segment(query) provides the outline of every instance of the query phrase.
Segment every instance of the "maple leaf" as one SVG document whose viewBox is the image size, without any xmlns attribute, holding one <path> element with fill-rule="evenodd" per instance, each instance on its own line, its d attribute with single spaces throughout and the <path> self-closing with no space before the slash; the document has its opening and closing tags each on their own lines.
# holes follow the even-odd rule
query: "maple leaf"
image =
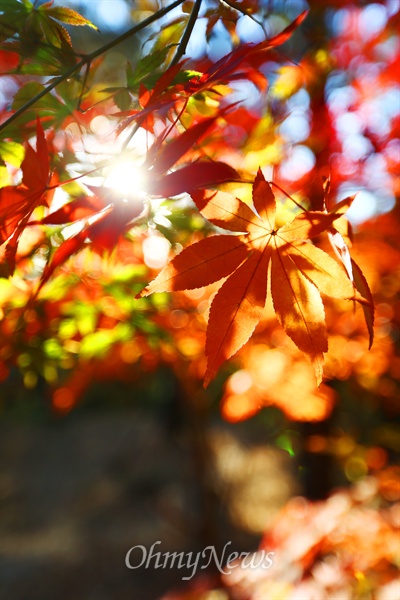
<svg viewBox="0 0 400 600">
<path fill-rule="evenodd" d="M 154 132 L 154 125 L 151 113 L 163 109 L 167 110 L 177 105 L 178 100 L 186 99 L 186 103 L 192 97 L 205 91 L 214 91 L 217 85 L 222 85 L 239 80 L 246 80 L 250 81 L 263 92 L 267 86 L 267 80 L 263 73 L 255 68 L 268 60 L 272 49 L 286 42 L 295 30 L 306 18 L 308 11 L 303 11 L 296 19 L 277 35 L 260 43 L 250 43 L 242 44 L 213 64 L 203 73 L 198 72 L 185 83 L 175 82 L 181 68 L 186 61 L 182 61 L 169 67 L 162 75 L 151 91 L 142 86 L 140 94 L 140 103 L 143 109 L 132 114 L 118 127 L 118 134 L 134 121 Z"/>
<path fill-rule="evenodd" d="M 168 197 L 177 195 L 184 192 L 190 192 L 197 188 L 205 188 L 220 183 L 237 179 L 238 175 L 234 169 L 225 163 L 217 161 L 202 161 L 194 162 L 169 173 L 168 172 L 173 165 L 188 153 L 209 130 L 215 123 L 218 117 L 212 117 L 203 120 L 186 130 L 170 142 L 163 144 L 163 139 L 157 140 L 150 149 L 144 167 L 148 168 L 149 172 L 147 190 L 150 195 Z"/>
<path fill-rule="evenodd" d="M 259 169 L 253 185 L 253 202 L 255 211 L 239 199 L 227 193 L 205 190 L 194 191 L 191 195 L 202 215 L 214 224 L 240 235 L 215 235 L 191 245 L 175 257 L 138 296 L 146 296 L 150 293 L 198 288 L 228 277 L 215 296 L 211 305 L 207 330 L 206 353 L 208 361 L 204 384 L 207 386 L 222 364 L 231 357 L 248 341 L 260 320 L 267 296 L 269 267 L 271 271 L 271 293 L 276 314 L 286 332 L 301 351 L 309 357 L 313 365 L 318 385 L 322 379 L 323 355 L 328 349 L 324 310 L 320 293 L 339 298 L 353 298 L 353 287 L 345 271 L 334 259 L 311 243 L 310 239 L 329 229 L 342 214 L 319 211 L 308 211 L 301 213 L 292 221 L 279 228 L 275 226 L 276 201 L 270 186 Z"/>
<path fill-rule="evenodd" d="M 351 227 L 349 222 L 343 216 L 354 200 L 355 196 L 350 196 L 342 200 L 332 207 L 331 212 L 342 215 L 327 232 L 329 241 L 336 255 L 344 267 L 354 287 L 359 293 L 361 297 L 353 298 L 360 303 L 362 307 L 369 335 L 369 350 L 372 346 L 374 338 L 374 326 L 375 308 L 372 294 L 367 281 L 364 276 L 360 268 L 350 255 L 347 239 L 351 242 Z M 330 182 L 328 178 L 324 185 L 324 207 L 327 211 L 327 202 L 330 186 Z"/>
<path fill-rule="evenodd" d="M 96 195 L 89 197 L 81 197 L 74 200 L 55 211 L 40 221 L 31 221 L 30 225 L 42 224 L 51 225 L 60 225 L 73 222 L 82 221 L 82 229 L 75 235 L 67 239 L 57 248 L 42 274 L 39 285 L 35 293 L 36 296 L 55 270 L 74 254 L 81 250 L 89 239 L 93 249 L 101 253 L 112 250 L 117 243 L 121 235 L 133 226 L 134 221 L 143 213 L 144 205 L 139 197 L 132 197 L 128 203 L 120 194 L 119 196 L 113 189 L 89 187 Z"/>
<path fill-rule="evenodd" d="M 42 126 L 38 117 L 36 129 L 36 151 L 30 144 L 26 145 L 25 157 L 21 165 L 22 175 L 22 183 L 18 186 L 7 186 L 0 189 L 0 245 L 9 240 L 5 251 L 5 255 L 10 273 L 14 273 L 15 265 L 15 257 L 18 245 L 19 239 L 33 212 L 40 205 L 48 206 L 49 196 L 52 192 L 49 186 L 50 175 L 49 170 L 49 154 L 46 140 Z"/>
<path fill-rule="evenodd" d="M 111 189 L 88 186 L 95 196 L 81 197 L 73 200 L 39 221 L 24 222 L 23 226 L 40 224 L 45 225 L 61 225 L 82 220 L 82 229 L 79 233 L 63 242 L 57 249 L 43 272 L 36 295 L 58 266 L 62 264 L 73 254 L 79 251 L 90 241 L 92 247 L 99 252 L 110 251 L 117 243 L 119 239 L 133 224 L 143 212 L 144 208 L 143 200 L 138 196 L 133 195 L 128 201 L 120 194 Z M 189 164 L 169 173 L 171 167 L 184 156 L 215 122 L 216 118 L 214 117 L 202 121 L 190 128 L 168 143 L 164 144 L 164 140 L 158 141 L 150 148 L 146 162 L 143 167 L 148 173 L 147 191 L 149 195 L 167 197 L 175 195 L 238 178 L 237 172 L 225 163 L 213 161 L 200 161 Z M 10 221 L 10 229 L 16 224 Z M 11 188 L 15 194 L 19 191 Z"/>
<path fill-rule="evenodd" d="M 309 11 L 304 11 L 296 17 L 297 18 L 278 34 L 260 43 L 247 43 L 239 46 L 216 62 L 196 81 L 194 78 L 187 87 L 194 93 L 210 88 L 218 83 L 226 83 L 240 79 L 250 79 L 254 84 L 262 89 L 265 89 L 265 78 L 263 78 L 261 73 L 256 73 L 254 66 L 261 64 L 267 60 L 271 50 L 277 46 L 281 45 L 287 41 L 298 26 L 303 22 Z M 240 67 L 241 71 L 237 71 Z"/>
</svg>

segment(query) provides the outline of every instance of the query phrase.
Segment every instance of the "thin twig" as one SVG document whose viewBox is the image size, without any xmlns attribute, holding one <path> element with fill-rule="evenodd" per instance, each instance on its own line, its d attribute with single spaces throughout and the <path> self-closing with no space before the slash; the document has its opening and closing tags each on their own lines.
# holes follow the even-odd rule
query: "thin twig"
<svg viewBox="0 0 400 600">
<path fill-rule="evenodd" d="M 4 122 L 0 126 L 0 131 L 4 129 L 38 101 L 49 93 L 63 81 L 67 79 L 74 73 L 87 64 L 92 62 L 96 58 L 150 25 L 184 2 L 184 0 L 175 0 L 172 4 L 158 11 L 105 45 L 87 55 L 57 78 L 36 95 L 27 102 Z"/>
<path fill-rule="evenodd" d="M 289 194 L 279 185 L 273 181 L 270 181 L 269 184 L 274 186 L 277 188 L 289 199 L 299 208 L 305 212 L 308 212 L 308 210 L 299 203 Z"/>
<path fill-rule="evenodd" d="M 80 110 L 81 105 L 88 78 L 90 70 L 91 62 L 88 62 L 86 65 L 85 73 L 83 82 L 82 83 L 81 90 L 78 101 L 77 105 L 76 110 Z"/>
<path fill-rule="evenodd" d="M 121 152 L 125 151 L 127 148 L 132 139 L 138 130 L 139 128 L 139 123 L 135 122 L 132 130 L 127 138 L 123 144 L 121 150 Z"/>
<path fill-rule="evenodd" d="M 188 43 L 198 16 L 202 0 L 196 0 L 191 13 L 185 30 L 174 57 L 172 61 L 170 66 L 177 64 L 181 58 L 185 55 Z"/>
<path fill-rule="evenodd" d="M 268 34 L 266 29 L 263 23 L 257 19 L 250 13 L 239 6 L 234 2 L 231 0 L 220 0 L 221 3 L 226 5 L 240 13 L 244 16 L 248 17 L 254 22 L 262 29 L 265 36 L 268 37 Z"/>
</svg>

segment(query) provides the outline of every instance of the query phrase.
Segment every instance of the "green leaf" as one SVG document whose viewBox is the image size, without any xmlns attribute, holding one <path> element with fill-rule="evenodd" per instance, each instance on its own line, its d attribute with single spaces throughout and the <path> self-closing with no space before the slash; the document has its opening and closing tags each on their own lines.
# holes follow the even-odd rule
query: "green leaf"
<svg viewBox="0 0 400 600">
<path fill-rule="evenodd" d="M 26 0 L 23 4 L 18 0 L 2 0 L 0 10 L 2 13 L 14 11 L 20 11 L 22 10 L 24 5 L 28 8 L 32 8 L 33 7 L 32 3 L 28 0 Z"/>
<path fill-rule="evenodd" d="M 23 106 L 34 97 L 45 89 L 45 86 L 36 82 L 29 82 L 20 89 L 15 96 L 12 105 L 12 110 L 17 110 Z M 35 108 L 43 108 L 52 111 L 58 111 L 65 106 L 52 94 L 47 94 L 46 96 L 38 100 L 35 104 Z"/>
<path fill-rule="evenodd" d="M 11 184 L 11 181 L 10 176 L 8 170 L 5 166 L 0 165 L 0 188 L 7 186 Z"/>
<path fill-rule="evenodd" d="M 127 83 L 128 87 L 134 87 L 148 75 L 153 73 L 155 69 L 161 66 L 165 61 L 170 50 L 175 44 L 170 44 L 162 48 L 157 49 L 150 54 L 141 58 L 138 62 L 133 72 L 128 62 L 126 76 L 127 74 Z"/>
<path fill-rule="evenodd" d="M 55 21 L 50 18 L 45 14 L 38 13 L 38 23 L 45 39 L 49 44 L 59 48 L 66 46 L 72 47 L 72 44 L 70 36 L 67 30 L 62 26 Z"/>
<path fill-rule="evenodd" d="M 137 82 L 135 78 L 134 72 L 128 60 L 127 62 L 126 69 L 126 73 L 127 87 L 129 88 L 133 88 Z"/>
<path fill-rule="evenodd" d="M 81 83 L 72 77 L 67 80 L 62 81 L 57 87 L 57 94 L 62 100 L 66 106 L 71 112 L 76 109 L 77 101 L 81 92 Z"/>
<path fill-rule="evenodd" d="M 33 7 L 33 6 L 30 2 L 26 2 L 25 6 L 16 0 L 2 0 L 0 6 L 0 43 L 14 36 L 14 34 L 22 30 L 27 18 Z"/>
<path fill-rule="evenodd" d="M 71 47 L 64 43 L 62 48 L 43 43 L 29 48 L 25 45 L 23 50 L 17 43 L 4 43 L 4 49 L 19 53 L 24 62 L 15 69 L 9 72 L 20 74 L 27 74 L 43 76 L 54 75 L 60 75 L 64 73 L 66 68 L 76 64 L 77 59 Z"/>
<path fill-rule="evenodd" d="M 114 95 L 114 100 L 119 109 L 122 111 L 128 110 L 130 108 L 132 100 L 130 94 L 127 89 L 123 89 L 119 91 Z"/>
<path fill-rule="evenodd" d="M 3 160 L 3 161 L 7 162 L 13 166 L 19 168 L 21 164 L 25 154 L 25 149 L 23 145 L 13 141 L 0 141 L 0 156 Z"/>
<path fill-rule="evenodd" d="M 179 83 L 186 83 L 192 79 L 195 78 L 200 78 L 202 75 L 202 73 L 198 71 L 192 70 L 183 70 L 185 71 L 180 71 L 176 76 L 173 81 L 174 84 Z"/>
<path fill-rule="evenodd" d="M 179 17 L 179 19 L 171 23 L 161 31 L 161 32 L 157 37 L 156 41 L 153 47 L 153 52 L 164 49 L 167 46 L 171 47 L 173 45 L 179 44 L 187 24 L 187 15 Z"/>
<path fill-rule="evenodd" d="M 45 9 L 47 15 L 48 15 L 55 19 L 64 23 L 76 26 L 88 26 L 98 31 L 99 31 L 98 27 L 89 20 L 84 17 L 74 10 L 70 8 L 62 7 L 52 7 Z M 43 9 L 43 7 L 39 7 L 39 10 Z"/>
</svg>

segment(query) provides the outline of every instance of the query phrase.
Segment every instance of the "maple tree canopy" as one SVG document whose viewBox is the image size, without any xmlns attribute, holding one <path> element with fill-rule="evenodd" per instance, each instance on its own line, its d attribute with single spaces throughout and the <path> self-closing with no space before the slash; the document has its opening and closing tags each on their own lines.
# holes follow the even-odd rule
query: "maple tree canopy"
<svg viewBox="0 0 400 600">
<path fill-rule="evenodd" d="M 268 32 L 255 15 L 262 8 L 246 2 L 226 6 L 216 1 L 211 12 L 204 9 L 200 0 L 183 6 L 181 17 L 156 33 L 154 28 L 183 3 L 177 0 L 142 18 L 127 31 L 91 52 L 76 52 L 72 34 L 73 26 L 98 28 L 71 8 L 16 0 L 7 0 L 1 8 L 3 70 L 18 88 L 1 114 L 0 219 L 1 273 L 4 278 L 22 275 L 28 282 L 26 303 L 31 309 L 51 295 L 51 284 L 89 252 L 101 257 L 116 257 L 130 239 L 132 260 L 149 268 L 132 289 L 136 310 L 155 305 L 150 294 L 212 288 L 205 343 L 206 365 L 202 375 L 207 387 L 225 361 L 233 357 L 259 328 L 270 299 L 279 322 L 295 346 L 311 360 L 318 386 L 322 382 L 324 357 L 328 350 L 328 329 L 325 317 L 327 296 L 348 302 L 348 310 L 360 305 L 372 347 L 375 303 L 361 267 L 350 255 L 352 233 L 345 213 L 353 208 L 354 193 L 337 202 L 338 180 L 333 168 L 328 176 L 326 166 L 330 160 L 322 140 L 332 135 L 326 129 L 319 131 L 316 123 L 330 122 L 322 92 L 310 76 L 311 71 L 326 81 L 332 68 L 327 54 L 306 55 L 299 67 L 287 65 L 282 46 L 307 25 L 308 10 Z M 276 105 L 295 95 L 302 85 L 309 91 L 314 119 L 309 135 L 309 144 L 316 158 L 316 166 L 298 180 L 295 193 L 288 193 L 283 167 L 285 150 Z M 198 19 L 206 19 L 206 37 L 210 42 L 219 21 L 232 37 L 231 50 L 216 60 L 206 56 L 196 60 L 186 55 L 187 45 Z M 101 84 L 106 53 L 148 29 L 152 33 L 153 47 L 136 61 L 121 60 L 115 77 Z M 120 161 L 132 166 L 129 192 L 119 192 L 108 185 L 113 167 Z M 263 40 L 242 42 L 234 36 L 238 21 L 244 17 L 260 28 Z M 236 92 L 242 85 L 258 94 L 258 106 L 253 107 Z M 158 242 L 171 256 L 150 257 L 152 245 Z M 178 220 L 182 206 L 186 221 L 180 231 Z M 109 335 L 109 346 L 127 340 Z M 26 279 L 28 256 L 34 275 Z"/>
<path fill-rule="evenodd" d="M 175 480 L 162 477 L 159 518 L 150 525 L 188 536 L 199 546 L 209 534 L 223 539 L 235 519 L 236 542 L 263 533 L 274 511 L 263 489 L 285 507 L 260 546 L 278 553 L 272 570 L 236 568 L 220 576 L 215 597 L 393 599 L 398 587 L 398 470 L 390 466 L 400 446 L 394 419 L 399 409 L 399 210 L 399 12 L 395 0 L 118 0 L 106 2 L 62 0 L 0 0 L 0 400 L 2 415 L 45 422 L 46 427 L 76 409 L 82 440 L 87 434 L 78 410 L 102 406 L 126 409 L 141 430 L 142 407 L 157 424 L 154 435 L 183 444 L 182 460 L 194 458 L 188 478 L 172 462 Z M 22 537 L 13 509 L 6 542 L 9 581 L 36 544 L 37 530 Z M 120 542 L 122 495 L 111 492 L 107 473 L 104 498 L 111 523 L 113 495 L 118 503 L 118 527 L 109 527 L 114 550 Z M 28 455 L 31 442 L 7 424 L 12 455 L 20 462 L 19 439 Z M 181 599 L 213 595 L 204 572 Z M 4 478 L 6 495 L 15 493 L 14 472 Z M 74 515 L 72 540 L 87 539 L 87 521 L 81 537 Z M 9 598 L 15 597 L 32 582 L 18 580 Z M 254 418 L 234 433 L 219 418 L 231 424 Z M 62 573 L 64 557 L 56 554 L 53 572 Z M 93 445 L 72 442 L 80 457 Z M 328 496 L 334 486 L 350 483 L 348 489 Z M 110 436 L 99 436 L 102 457 Z M 127 15 L 123 32 L 116 27 L 121 14 Z M 34 575 L 36 588 L 46 591 L 47 571 L 45 585 Z M 164 466 L 170 458 L 149 452 Z M 108 22 L 100 19 L 107 9 L 113 11 Z M 299 491 L 314 501 L 289 496 Z M 52 554 L 40 544 L 45 562 Z M 241 446 L 242 431 L 251 441 Z M 96 488 L 94 513 L 100 509 Z M 85 487 L 84 510 L 89 515 Z"/>
</svg>

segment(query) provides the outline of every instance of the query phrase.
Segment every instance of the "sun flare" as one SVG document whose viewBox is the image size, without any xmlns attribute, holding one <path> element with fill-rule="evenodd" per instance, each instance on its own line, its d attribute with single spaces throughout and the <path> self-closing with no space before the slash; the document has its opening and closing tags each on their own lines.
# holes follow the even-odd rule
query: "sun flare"
<svg viewBox="0 0 400 600">
<path fill-rule="evenodd" d="M 143 196 L 146 192 L 147 178 L 144 169 L 134 163 L 134 161 L 124 160 L 114 164 L 107 169 L 106 178 L 104 182 L 106 187 L 112 188 L 128 198 L 132 196 Z"/>
</svg>

